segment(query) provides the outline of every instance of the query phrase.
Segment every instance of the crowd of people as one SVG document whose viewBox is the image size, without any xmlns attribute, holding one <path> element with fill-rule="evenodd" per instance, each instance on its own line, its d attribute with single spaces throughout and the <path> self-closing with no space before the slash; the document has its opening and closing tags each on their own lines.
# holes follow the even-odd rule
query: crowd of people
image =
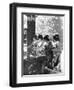
<svg viewBox="0 0 74 90">
<path fill-rule="evenodd" d="M 34 36 L 32 44 L 28 47 L 31 48 L 31 52 L 30 55 L 33 56 L 38 56 L 36 57 L 43 56 L 44 55 L 49 56 L 51 49 L 53 49 L 59 47 L 59 41 L 60 43 L 59 34 L 57 34 L 53 35 L 53 36 L 52 40 L 50 37 L 49 39 L 49 35 L 45 35 L 43 38 L 43 36 L 39 34 L 38 36 L 36 35 Z"/>
<path fill-rule="evenodd" d="M 33 74 L 33 70 L 35 74 L 38 73 L 49 73 L 50 71 L 54 72 L 57 70 L 54 70 L 57 65 L 58 67 L 58 65 L 60 61 L 59 59 L 61 51 L 59 48 L 60 46 L 59 47 L 60 39 L 59 34 L 56 34 L 52 35 L 52 38 L 49 38 L 49 35 L 45 35 L 43 38 L 43 36 L 39 34 L 38 36 L 36 35 L 34 36 L 32 44 L 29 46 L 27 47 L 30 48 L 29 56 L 30 60 L 33 60 L 34 59 L 39 61 L 35 61 L 38 63 L 33 63 L 28 67 L 30 68 L 29 72 L 32 72 L 29 74 Z M 39 70 L 35 67 L 39 66 L 38 67 L 38 68 L 41 67 L 41 72 L 39 72 L 40 68 Z M 38 71 L 37 73 L 36 71 L 37 69 Z M 36 68 L 36 70 L 34 69 Z M 38 59 L 35 59 L 36 58 Z"/>
</svg>

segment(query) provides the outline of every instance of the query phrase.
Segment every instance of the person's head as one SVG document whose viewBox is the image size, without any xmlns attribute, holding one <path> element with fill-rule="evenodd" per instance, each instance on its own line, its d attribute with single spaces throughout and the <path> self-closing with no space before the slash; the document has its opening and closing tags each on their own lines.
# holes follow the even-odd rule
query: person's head
<svg viewBox="0 0 74 90">
<path fill-rule="evenodd" d="M 37 35 L 34 35 L 33 40 L 37 40 Z"/>
<path fill-rule="evenodd" d="M 59 34 L 55 34 L 53 37 L 53 40 L 57 41 L 61 41 L 60 40 Z"/>
<path fill-rule="evenodd" d="M 49 36 L 47 34 L 44 38 L 44 40 L 49 41 Z"/>
<path fill-rule="evenodd" d="M 43 37 L 43 36 L 39 34 L 38 37 L 38 39 L 41 39 L 42 41 Z"/>
</svg>

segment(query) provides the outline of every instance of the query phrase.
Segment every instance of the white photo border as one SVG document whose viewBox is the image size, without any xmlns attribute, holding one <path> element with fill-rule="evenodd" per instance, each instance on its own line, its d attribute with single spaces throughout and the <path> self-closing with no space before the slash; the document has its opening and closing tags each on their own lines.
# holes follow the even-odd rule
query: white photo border
<svg viewBox="0 0 74 90">
<path fill-rule="evenodd" d="M 57 81 L 64 81 L 69 80 L 69 71 L 70 73 L 69 68 L 69 57 L 70 59 L 69 52 L 69 46 L 70 48 L 69 43 L 69 30 L 70 26 L 69 28 L 70 20 L 69 22 L 70 19 L 69 14 L 69 10 L 65 10 L 55 9 L 51 9 L 37 8 L 22 7 L 17 7 L 17 11 L 16 9 L 17 13 L 17 18 L 16 16 L 17 20 L 16 18 L 17 26 L 16 24 L 17 28 L 17 61 L 16 59 L 17 63 L 16 62 L 17 66 L 16 64 L 17 68 L 17 73 L 16 71 L 17 75 L 17 84 L 22 83 L 32 83 L 41 82 L 45 82 L 50 81 L 48 82 Z M 62 55 L 65 55 L 65 72 L 64 73 L 66 74 L 62 75 L 55 75 L 57 76 L 51 75 L 53 76 L 49 75 L 42 75 L 36 76 L 34 75 L 29 77 L 28 75 L 28 77 L 24 75 L 22 78 L 21 73 L 21 64 L 22 66 L 21 62 L 22 64 L 21 55 L 22 57 L 21 52 L 21 46 L 22 48 L 21 43 L 21 34 L 22 36 L 21 31 L 21 26 L 22 28 L 21 24 L 22 26 L 21 21 L 21 13 L 27 13 L 25 12 L 32 13 L 30 12 L 35 13 L 45 13 L 52 14 L 50 13 L 55 14 L 64 14 L 65 15 L 64 34 L 65 34 L 63 38 L 64 41 L 63 41 L 65 45 L 64 46 L 63 44 L 65 53 Z"/>
</svg>

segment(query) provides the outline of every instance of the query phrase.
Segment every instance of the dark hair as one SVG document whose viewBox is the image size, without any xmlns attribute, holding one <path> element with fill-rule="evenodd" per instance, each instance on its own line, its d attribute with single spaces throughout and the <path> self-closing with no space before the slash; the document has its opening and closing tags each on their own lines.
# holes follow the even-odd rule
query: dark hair
<svg viewBox="0 0 74 90">
<path fill-rule="evenodd" d="M 44 38 L 44 40 L 49 41 L 49 36 L 47 34 Z"/>
<path fill-rule="evenodd" d="M 60 41 L 59 35 L 57 34 L 53 36 L 53 39 L 57 41 Z"/>
<path fill-rule="evenodd" d="M 43 39 L 43 36 L 41 35 L 39 35 L 38 38 Z"/>
<path fill-rule="evenodd" d="M 37 35 L 34 35 L 34 38 L 37 39 Z"/>
</svg>

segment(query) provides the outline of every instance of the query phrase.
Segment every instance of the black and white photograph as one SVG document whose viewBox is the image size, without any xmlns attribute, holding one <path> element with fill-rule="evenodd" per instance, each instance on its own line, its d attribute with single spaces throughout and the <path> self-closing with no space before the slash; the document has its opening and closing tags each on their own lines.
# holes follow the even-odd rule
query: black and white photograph
<svg viewBox="0 0 74 90">
<path fill-rule="evenodd" d="M 62 73 L 63 71 L 61 67 L 62 54 L 63 50 L 63 39 L 64 23 L 64 15 L 63 15 L 56 14 L 58 15 L 53 14 L 45 15 L 41 14 L 43 15 L 37 14 L 29 14 L 31 13 L 24 14 L 23 12 L 22 17 L 22 60 L 23 58 L 22 63 L 23 61 L 22 66 L 22 75 L 29 75 L 46 74 L 56 74 L 57 76 L 57 73 Z"/>
<path fill-rule="evenodd" d="M 72 82 L 72 8 L 71 6 L 67 6 L 49 5 L 29 4 L 15 3 L 11 3 L 13 4 L 10 4 L 10 86 L 13 87 L 32 86 L 48 85 L 63 84 L 71 84 Z"/>
</svg>

